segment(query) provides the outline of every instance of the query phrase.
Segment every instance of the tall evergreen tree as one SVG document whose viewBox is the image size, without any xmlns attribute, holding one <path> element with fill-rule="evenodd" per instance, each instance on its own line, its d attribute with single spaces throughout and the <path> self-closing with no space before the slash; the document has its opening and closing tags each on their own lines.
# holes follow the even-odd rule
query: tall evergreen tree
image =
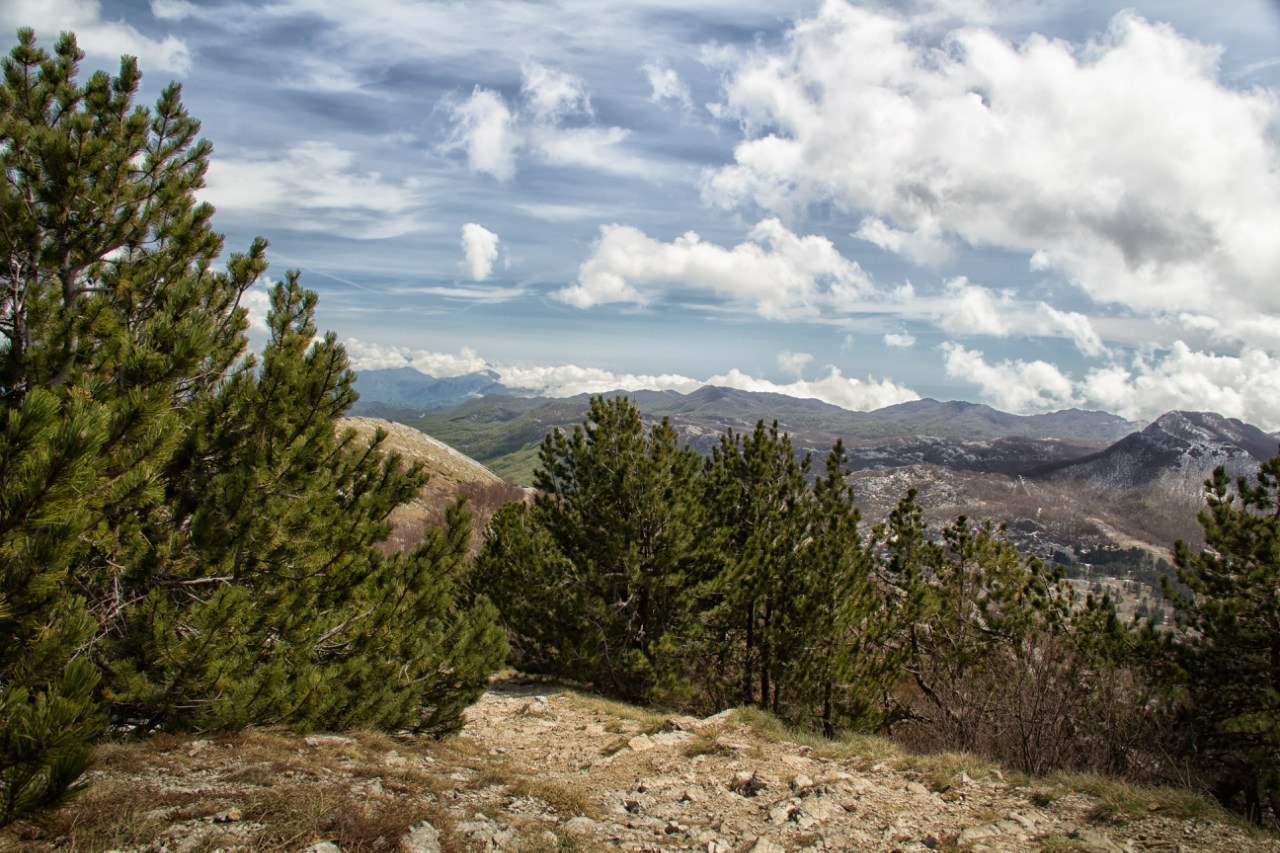
<svg viewBox="0 0 1280 853">
<path fill-rule="evenodd" d="M 569 434 L 556 430 L 543 441 L 535 483 L 541 492 L 531 511 L 511 510 L 494 521 L 491 539 L 478 563 L 477 589 L 499 593 L 498 606 L 534 620 L 514 629 L 517 649 L 542 656 L 534 664 L 592 683 L 610 693 L 630 698 L 649 698 L 660 680 L 655 662 L 665 635 L 676 628 L 683 614 L 678 597 L 696 550 L 697 512 L 692 490 L 700 463 L 695 453 L 679 444 L 675 430 L 665 421 L 646 431 L 637 408 L 626 398 L 592 398 L 588 419 Z M 515 556 L 530 553 L 532 541 L 543 554 L 533 562 L 522 562 Z M 536 624 L 554 615 L 554 627 Z"/>
<path fill-rule="evenodd" d="M 899 614 L 887 592 L 878 588 L 872 568 L 873 554 L 859 531 L 860 514 L 854 503 L 854 492 L 845 479 L 846 452 L 839 439 L 827 457 L 824 476 L 815 481 L 810 507 L 806 541 L 801 556 L 804 573 L 790 608 L 801 636 L 800 653 L 792 662 L 797 695 L 794 700 L 803 710 L 803 720 L 832 738 L 838 728 L 865 730 L 880 727 L 894 712 L 890 696 L 901 673 L 904 647 L 892 640 L 899 627 Z"/>
<path fill-rule="evenodd" d="M 706 463 L 704 493 L 715 549 L 704 575 L 698 608 L 703 611 L 703 651 L 709 683 L 718 704 L 751 704 L 776 712 L 782 711 L 783 685 L 802 640 L 792 609 L 805 572 L 803 548 L 806 536 L 809 456 L 797 460 L 789 435 L 780 431 L 776 422 L 767 428 L 762 420 L 748 437 L 728 430 Z"/>
<path fill-rule="evenodd" d="M 1217 782 L 1220 797 L 1242 807 L 1251 820 L 1260 821 L 1269 806 L 1273 815 L 1280 818 L 1280 459 L 1278 455 L 1262 465 L 1253 482 L 1242 476 L 1233 484 L 1221 467 L 1205 485 L 1207 508 L 1198 515 L 1207 547 L 1197 552 L 1179 541 L 1175 552 L 1178 581 L 1187 588 L 1183 593 L 1165 582 L 1165 593 L 1173 602 L 1178 618 L 1173 636 L 1174 683 L 1184 692 L 1186 716 L 1200 756 Z"/>
<path fill-rule="evenodd" d="M 355 399 L 344 355 L 331 336 L 312 346 L 314 298 L 292 279 L 273 294 L 272 341 L 261 364 L 244 356 L 246 317 L 239 298 L 265 269 L 265 241 L 215 271 L 223 240 L 211 228 L 212 207 L 196 202 L 211 151 L 171 84 L 152 110 L 132 105 L 141 75 L 126 57 L 116 78 L 100 72 L 76 84 L 81 53 L 67 34 L 48 55 L 25 29 L 4 65 L 0 98 L 0 337 L 0 821 L 55 800 L 83 769 L 102 718 L 94 697 L 99 675 L 115 716 L 150 725 L 227 726 L 268 719 L 300 725 L 406 725 L 442 730 L 458 723 L 458 705 L 500 661 L 503 648 L 488 602 L 457 604 L 459 520 L 413 555 L 383 559 L 373 546 L 386 536 L 386 515 L 420 485 L 420 475 L 350 436 L 334 437 L 335 420 Z"/>
</svg>

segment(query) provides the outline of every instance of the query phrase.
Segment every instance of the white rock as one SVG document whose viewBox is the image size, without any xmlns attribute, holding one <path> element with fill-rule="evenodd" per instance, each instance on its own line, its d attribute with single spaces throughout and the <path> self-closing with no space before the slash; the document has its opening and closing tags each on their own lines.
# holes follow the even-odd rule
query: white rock
<svg viewBox="0 0 1280 853">
<path fill-rule="evenodd" d="M 411 829 L 401 840 L 399 846 L 402 853 L 440 853 L 441 849 L 440 839 L 438 831 L 428 821 L 423 821 Z"/>
<path fill-rule="evenodd" d="M 336 844 L 330 841 L 321 841 L 314 844 L 310 847 L 306 849 L 305 853 L 341 853 L 341 848 Z"/>
</svg>

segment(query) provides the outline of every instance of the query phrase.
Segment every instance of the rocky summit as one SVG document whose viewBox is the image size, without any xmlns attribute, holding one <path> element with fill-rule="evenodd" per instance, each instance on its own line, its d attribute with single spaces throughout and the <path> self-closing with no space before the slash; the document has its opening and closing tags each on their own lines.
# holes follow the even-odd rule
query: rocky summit
<svg viewBox="0 0 1280 853">
<path fill-rule="evenodd" d="M 793 850 L 952 851 L 1280 851 L 1280 839 L 1239 824 L 1202 799 L 1183 792 L 1141 788 L 1092 776 L 1020 777 L 966 755 L 913 756 L 877 737 L 827 741 L 789 734 L 761 714 L 727 711 L 704 719 L 655 713 L 509 674 L 495 682 L 469 711 L 463 732 L 443 740 L 373 734 L 294 736 L 263 730 L 205 738 L 161 735 L 142 742 L 101 746 L 87 790 L 39 824 L 16 824 L 0 835 L 3 850 L 309 850 L 318 853 L 363 850 L 699 850 L 714 853 Z"/>
</svg>

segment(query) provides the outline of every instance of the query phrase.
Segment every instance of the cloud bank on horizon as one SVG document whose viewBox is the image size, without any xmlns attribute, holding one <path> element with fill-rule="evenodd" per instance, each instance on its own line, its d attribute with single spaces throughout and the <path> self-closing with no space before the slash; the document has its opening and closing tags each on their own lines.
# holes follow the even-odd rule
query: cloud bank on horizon
<svg viewBox="0 0 1280 853">
<path fill-rule="evenodd" d="M 0 9 L 0 25 L 33 25 L 46 44 L 58 29 L 75 29 L 92 62 L 108 68 L 120 53 L 137 54 L 152 87 L 177 74 L 189 108 L 218 147 L 205 190 L 232 245 L 257 232 L 271 237 L 275 255 L 321 292 L 321 321 L 345 337 L 357 368 L 411 365 L 435 375 L 495 369 L 506 384 L 553 395 L 639 387 L 691 390 L 706 382 L 810 397 L 865 410 L 928 396 L 974 398 L 1022 414 L 1078 406 L 1146 420 L 1172 408 L 1209 410 L 1280 429 L 1280 72 L 1280 8 L 1267 0 L 1241 0 L 1229 17 L 1190 3 L 1079 4 L 1070 14 L 1036 0 L 754 2 L 649 0 L 615 5 L 607 16 L 583 0 L 530 4 L 507 0 L 426 6 L 401 0 L 371 0 L 359 16 L 338 0 L 150 0 L 16 0 Z"/>
</svg>

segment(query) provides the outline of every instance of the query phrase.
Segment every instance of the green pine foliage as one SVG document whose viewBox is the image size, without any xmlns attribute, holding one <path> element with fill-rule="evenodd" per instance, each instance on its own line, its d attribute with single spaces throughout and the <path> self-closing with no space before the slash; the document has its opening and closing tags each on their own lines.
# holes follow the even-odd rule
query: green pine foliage
<svg viewBox="0 0 1280 853">
<path fill-rule="evenodd" d="M 808 536 L 802 548 L 803 582 L 794 593 L 793 619 L 802 629 L 796 662 L 798 718 L 832 738 L 838 730 L 871 730 L 884 728 L 897 712 L 893 694 L 906 657 L 904 645 L 895 641 L 904 615 L 891 591 L 877 584 L 872 550 L 859 531 L 860 513 L 854 503 L 854 491 L 845 479 L 846 452 L 839 439 L 826 459 L 825 476 L 816 480 L 809 506 Z"/>
<path fill-rule="evenodd" d="M 803 561 L 810 459 L 806 456 L 798 460 L 788 435 L 780 431 L 776 422 L 767 428 L 761 420 L 749 437 L 728 431 L 713 450 L 706 466 L 704 492 L 710 515 L 709 526 L 717 546 L 704 573 L 703 602 L 707 659 L 705 668 L 723 683 L 712 686 L 719 704 L 755 705 L 781 714 L 790 686 L 791 663 L 802 642 L 802 626 L 790 611 L 805 569 Z"/>
<path fill-rule="evenodd" d="M 97 481 L 104 420 L 100 407 L 80 397 L 38 388 L 27 394 L 21 407 L 6 406 L 0 432 L 0 825 L 44 806 L 56 804 L 87 765 L 92 741 L 101 733 L 105 720 L 92 695 L 99 676 L 80 654 L 93 635 L 94 625 L 82 597 L 68 591 L 70 570 L 85 551 L 83 540 L 95 520 L 80 499 Z"/>
<path fill-rule="evenodd" d="M 593 398 L 587 421 L 568 436 L 559 430 L 545 437 L 536 479 L 540 494 L 531 508 L 509 508 L 494 519 L 486 549 L 478 560 L 476 586 L 493 596 L 512 631 L 512 642 L 524 665 L 587 682 L 612 694 L 632 699 L 652 698 L 662 668 L 656 665 L 663 638 L 676 629 L 683 612 L 676 601 L 697 550 L 697 513 L 691 491 L 700 462 L 696 454 L 678 445 L 675 432 L 666 421 L 646 430 L 636 409 L 625 396 L 613 399 Z"/>
<path fill-rule="evenodd" d="M 1267 812 L 1280 819 L 1280 455 L 1262 465 L 1253 483 L 1241 476 L 1234 484 L 1220 467 L 1205 487 L 1207 507 L 1199 516 L 1207 548 L 1198 552 L 1179 542 L 1175 551 L 1177 579 L 1187 590 L 1181 593 L 1166 581 L 1165 588 L 1178 617 L 1171 645 L 1173 667 L 1168 675 L 1185 703 L 1183 709 L 1198 757 L 1206 766 L 1222 799 L 1241 808 L 1252 820 L 1261 821 Z"/>
<path fill-rule="evenodd" d="M 384 435 L 365 442 L 335 433 L 336 421 L 356 399 L 345 354 L 332 335 L 316 339 L 315 300 L 292 275 L 272 293 L 271 338 L 260 358 L 246 354 L 244 292 L 266 271 L 264 240 L 215 269 L 224 241 L 211 227 L 212 207 L 196 202 L 211 151 L 171 84 L 151 109 L 133 105 L 141 74 L 127 57 L 115 77 L 99 72 L 77 84 L 81 53 L 69 33 L 48 54 L 25 29 L 4 64 L 0 98 L 0 246 L 5 258 L 0 274 L 0 823 L 56 801 L 83 770 L 106 718 L 140 733 L 160 727 L 212 729 L 267 722 L 303 728 L 367 726 L 449 732 L 507 650 L 493 607 L 482 597 L 466 595 L 467 516 L 460 508 L 412 554 L 384 555 L 389 513 L 421 487 L 422 473 L 380 450 Z"/>
</svg>

